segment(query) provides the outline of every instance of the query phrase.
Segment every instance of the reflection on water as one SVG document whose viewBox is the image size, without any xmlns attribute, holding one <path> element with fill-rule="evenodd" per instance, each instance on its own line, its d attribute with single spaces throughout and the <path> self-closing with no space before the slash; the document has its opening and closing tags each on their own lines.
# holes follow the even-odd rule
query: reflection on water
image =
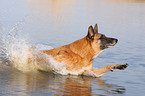
<svg viewBox="0 0 145 96">
<path fill-rule="evenodd" d="M 1 73 L 0 75 L 5 74 L 7 79 L 9 79 L 9 81 L 5 80 L 6 79 L 1 79 L 0 85 L 3 85 L 3 87 L 4 88 L 0 88 L 1 89 L 5 88 L 8 90 L 2 91 L 4 90 L 0 90 L 0 92 L 3 94 L 16 95 L 38 95 L 43 95 L 47 94 L 47 96 L 53 95 L 60 96 L 64 95 L 70 96 L 68 95 L 77 96 L 84 96 L 99 95 L 103 95 L 120 94 L 124 94 L 126 90 L 124 87 L 111 84 L 107 84 L 105 81 L 100 78 L 96 78 L 77 76 L 66 76 L 56 75 L 51 73 L 41 72 L 24 74 L 19 72 L 13 71 L 9 71 L 9 72 L 5 70 L 6 71 L 1 71 Z M 4 86 L 2 83 L 6 83 Z M 44 94 L 41 94 L 42 93 Z"/>
</svg>

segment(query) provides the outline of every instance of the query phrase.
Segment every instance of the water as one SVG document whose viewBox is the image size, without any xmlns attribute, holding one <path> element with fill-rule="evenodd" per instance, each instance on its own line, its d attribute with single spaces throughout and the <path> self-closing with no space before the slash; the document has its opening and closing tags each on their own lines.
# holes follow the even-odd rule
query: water
<svg viewBox="0 0 145 96">
<path fill-rule="evenodd" d="M 145 0 L 78 0 L 21 0 L 1 0 L 0 3 L 0 50 L 0 87 L 0 95 L 3 96 L 30 96 L 42 95 L 45 96 L 60 96 L 64 95 L 83 96 L 100 96 L 98 95 L 105 96 L 117 96 L 144 96 L 145 92 L 144 93 L 145 77 L 144 78 L 145 70 L 145 53 L 144 55 L 145 49 L 145 11 Z M 32 51 L 34 53 L 40 49 L 46 49 L 55 48 L 67 44 L 84 37 L 87 33 L 88 25 L 94 25 L 97 23 L 99 26 L 99 31 L 104 34 L 108 36 L 118 38 L 119 40 L 118 44 L 111 48 L 105 50 L 94 60 L 93 65 L 94 68 L 100 68 L 111 64 L 128 63 L 129 65 L 127 69 L 123 71 L 116 70 L 113 72 L 109 72 L 100 78 L 85 77 L 77 76 L 63 76 L 58 74 L 43 72 L 37 72 L 34 67 L 30 66 L 25 66 L 27 62 L 28 58 L 32 56 L 31 51 L 27 51 L 33 46 L 37 46 L 36 51 Z M 64 70 L 56 71 L 59 73 L 65 73 L 63 66 L 59 67 Z M 54 66 L 51 66 L 51 68 L 58 69 Z M 14 62 L 14 57 L 18 57 Z M 25 72 L 32 70 L 33 68 L 33 72 Z"/>
</svg>

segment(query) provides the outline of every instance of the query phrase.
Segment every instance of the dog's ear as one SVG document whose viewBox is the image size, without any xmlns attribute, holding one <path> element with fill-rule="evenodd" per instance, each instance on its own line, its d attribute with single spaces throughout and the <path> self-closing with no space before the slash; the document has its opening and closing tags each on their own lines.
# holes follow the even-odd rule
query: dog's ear
<svg viewBox="0 0 145 96">
<path fill-rule="evenodd" d="M 88 35 L 87 36 L 91 39 L 93 39 L 95 34 L 94 35 L 94 30 L 92 26 L 89 26 L 88 31 Z"/>
<path fill-rule="evenodd" d="M 98 25 L 96 24 L 94 28 L 94 33 L 97 34 L 98 34 Z"/>
</svg>

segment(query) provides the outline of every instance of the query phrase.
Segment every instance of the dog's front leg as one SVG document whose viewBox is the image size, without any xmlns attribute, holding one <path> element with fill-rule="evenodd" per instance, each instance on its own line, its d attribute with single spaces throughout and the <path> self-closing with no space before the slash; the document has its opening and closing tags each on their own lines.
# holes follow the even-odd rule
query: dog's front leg
<svg viewBox="0 0 145 96">
<path fill-rule="evenodd" d="M 106 72 L 115 70 L 116 69 L 123 70 L 129 65 L 127 64 L 119 64 L 115 65 L 112 65 L 106 66 L 97 70 L 92 70 L 93 74 L 94 72 L 96 76 L 99 77 L 105 74 Z"/>
</svg>

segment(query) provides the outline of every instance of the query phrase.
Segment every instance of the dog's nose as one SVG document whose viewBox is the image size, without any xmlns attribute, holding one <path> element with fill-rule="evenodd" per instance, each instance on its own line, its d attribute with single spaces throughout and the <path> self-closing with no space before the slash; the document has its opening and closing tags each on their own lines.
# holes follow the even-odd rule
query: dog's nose
<svg viewBox="0 0 145 96">
<path fill-rule="evenodd" d="M 118 41 L 119 40 L 115 38 L 111 38 L 112 40 L 112 42 L 117 43 Z"/>
<path fill-rule="evenodd" d="M 118 39 L 115 39 L 116 44 L 118 41 Z"/>
</svg>

